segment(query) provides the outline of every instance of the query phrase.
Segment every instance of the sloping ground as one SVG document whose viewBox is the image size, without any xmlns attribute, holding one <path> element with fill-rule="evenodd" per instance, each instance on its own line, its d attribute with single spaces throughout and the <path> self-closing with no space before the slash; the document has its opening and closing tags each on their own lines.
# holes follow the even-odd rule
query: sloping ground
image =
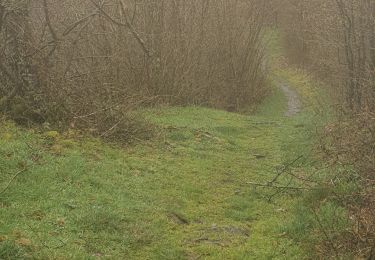
<svg viewBox="0 0 375 260">
<path fill-rule="evenodd" d="M 287 235 L 289 222 L 294 214 L 292 210 L 298 197 L 295 190 L 284 195 L 274 194 L 275 190 L 253 186 L 248 183 L 265 183 L 298 157 L 308 154 L 310 143 L 309 132 L 311 119 L 307 110 L 289 119 L 283 115 L 287 109 L 287 101 L 282 91 L 276 88 L 273 94 L 253 117 L 203 108 L 171 108 L 141 112 L 159 126 L 160 134 L 155 140 L 124 148 L 114 146 L 70 132 L 63 135 L 52 132 L 41 134 L 18 128 L 8 122 L 2 122 L 0 129 L 0 259 L 23 259 L 29 257 L 40 259 L 89 259 L 93 258 L 128 259 L 302 259 L 308 254 Z M 291 168 L 302 172 L 301 163 L 296 162 Z M 289 182 L 282 176 L 280 180 L 281 184 Z"/>
<path fill-rule="evenodd" d="M 289 81 L 289 90 L 293 92 L 294 102 L 298 93 L 302 110 L 297 114 L 291 103 L 291 96 L 285 95 L 278 82 L 273 82 L 274 92 L 259 109 L 255 115 L 249 116 L 202 108 L 169 108 L 139 112 L 159 127 L 158 135 L 154 140 L 127 147 L 106 144 L 72 131 L 61 135 L 52 131 L 44 133 L 21 129 L 8 122 L 1 121 L 0 134 L 0 259 L 233 259 L 301 259 L 312 258 L 315 242 L 323 236 L 316 230 L 323 226 L 332 230 L 345 228 L 346 223 L 338 222 L 343 211 L 340 207 L 324 200 L 324 192 L 318 190 L 311 196 L 298 189 L 276 189 L 262 186 L 280 175 L 274 185 L 298 187 L 302 184 L 289 174 L 308 178 L 311 172 L 320 176 L 326 174 L 318 166 L 312 152 L 314 118 L 310 104 L 319 94 L 299 71 L 284 69 L 275 69 L 275 78 L 281 78 L 280 82 Z M 316 215 L 320 221 L 316 222 L 307 204 L 316 203 L 317 199 L 323 201 Z M 284 113 L 293 110 L 293 116 L 289 117 Z"/>
</svg>

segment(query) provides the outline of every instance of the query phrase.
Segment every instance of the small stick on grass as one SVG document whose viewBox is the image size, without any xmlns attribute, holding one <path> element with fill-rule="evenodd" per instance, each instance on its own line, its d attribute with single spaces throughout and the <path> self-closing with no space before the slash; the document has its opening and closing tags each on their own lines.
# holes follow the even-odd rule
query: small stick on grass
<svg viewBox="0 0 375 260">
<path fill-rule="evenodd" d="M 9 188 L 11 184 L 19 175 L 27 170 L 26 166 L 25 168 L 24 168 L 16 173 L 11 179 L 9 182 L 5 187 L 0 193 L 0 195 L 2 194 Z"/>
<path fill-rule="evenodd" d="M 304 157 L 305 156 L 301 155 L 300 156 L 296 158 L 296 159 L 284 166 L 282 170 L 274 177 L 274 179 L 269 182 L 269 185 L 271 185 L 276 182 L 281 175 L 285 172 L 293 165 L 298 161 Z"/>
<path fill-rule="evenodd" d="M 264 184 L 251 182 L 247 182 L 247 184 L 253 185 L 256 186 L 272 188 L 280 189 L 284 189 L 299 190 L 312 190 L 315 188 L 301 187 L 284 186 L 277 186 L 270 184 Z"/>
</svg>

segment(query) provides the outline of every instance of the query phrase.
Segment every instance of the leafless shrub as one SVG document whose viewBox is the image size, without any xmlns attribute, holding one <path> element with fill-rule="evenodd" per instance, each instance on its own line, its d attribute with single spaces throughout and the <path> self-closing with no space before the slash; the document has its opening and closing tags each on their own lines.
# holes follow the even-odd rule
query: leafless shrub
<svg viewBox="0 0 375 260">
<path fill-rule="evenodd" d="M 282 10 L 288 14 L 282 22 L 291 55 L 292 61 L 301 64 L 310 69 L 335 88 L 335 98 L 342 104 L 344 109 L 348 112 L 360 113 L 364 111 L 375 112 L 375 8 L 375 1 L 362 0 L 300 1 L 292 0 L 287 3 L 288 8 Z M 286 26 L 291 23 L 297 26 Z"/>
<path fill-rule="evenodd" d="M 92 0 L 76 1 L 72 0 L 56 1 L 45 0 L 31 1 L 4 1 L 0 2 L 0 80 L 1 108 L 22 122 L 46 122 L 68 126 L 78 117 L 90 114 L 101 115 L 95 111 L 115 112 L 109 108 L 117 104 L 117 113 L 123 114 L 150 99 L 155 103 L 178 105 L 196 104 L 234 110 L 247 106 L 255 105 L 266 94 L 265 73 L 262 67 L 263 61 L 263 49 L 261 40 L 266 4 L 261 0 L 241 1 L 235 0 L 225 1 L 141 0 L 137 1 L 123 0 L 110 0 L 104 1 Z M 98 117 L 85 127 L 104 129 L 110 122 Z"/>
<path fill-rule="evenodd" d="M 375 181 L 375 170 L 374 166 L 375 158 L 375 114 L 371 113 L 364 113 L 353 118 L 347 118 L 340 120 L 335 124 L 327 125 L 322 138 L 322 150 L 327 159 L 333 165 L 340 165 L 342 169 L 347 169 L 349 178 L 361 185 L 361 190 L 348 194 L 344 197 L 336 198 L 349 208 L 350 218 L 354 224 L 352 229 L 350 238 L 347 242 L 347 250 L 352 249 L 359 256 L 369 255 L 374 246 L 375 240 L 375 223 L 374 219 L 375 211 L 375 191 L 374 187 Z M 352 174 L 353 166 L 356 174 Z M 338 176 L 338 178 L 343 178 L 343 176 Z M 331 185 L 335 185 L 334 181 Z"/>
<path fill-rule="evenodd" d="M 374 120 L 375 106 L 375 2 L 367 0 L 318 0 L 314 1 L 302 0 L 278 1 L 285 6 L 278 9 L 281 18 L 279 24 L 286 36 L 286 44 L 291 62 L 300 65 L 309 70 L 326 82 L 329 88 L 327 92 L 332 93 L 332 98 L 337 104 L 337 122 L 327 126 L 321 146 L 327 157 L 335 166 L 341 165 L 353 167 L 359 175 L 362 191 L 358 194 L 341 198 L 350 210 L 354 224 L 353 229 L 354 238 L 352 243 L 359 256 L 369 252 L 374 245 L 374 234 L 375 224 L 373 220 L 375 204 L 374 200 L 375 156 Z"/>
</svg>

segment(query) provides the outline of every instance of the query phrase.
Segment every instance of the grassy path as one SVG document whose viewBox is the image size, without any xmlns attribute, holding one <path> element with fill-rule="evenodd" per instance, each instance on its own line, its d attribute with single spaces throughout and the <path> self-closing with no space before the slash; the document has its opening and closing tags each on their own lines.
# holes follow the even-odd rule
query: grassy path
<svg viewBox="0 0 375 260">
<path fill-rule="evenodd" d="M 60 135 L 53 132 L 42 134 L 20 129 L 3 121 L 0 130 L 0 187 L 4 187 L 16 172 L 26 167 L 26 171 L 16 178 L 4 193 L 0 194 L 0 259 L 23 259 L 29 257 L 40 259 L 93 259 L 97 258 L 120 259 L 303 259 L 307 254 L 288 235 L 288 221 L 292 216 L 297 194 L 274 196 L 270 202 L 267 198 L 275 191 L 250 186 L 248 182 L 263 183 L 272 179 L 279 170 L 299 156 L 307 153 L 310 145 L 309 132 L 311 120 L 309 112 L 304 111 L 292 118 L 283 116 L 288 107 L 286 97 L 280 89 L 275 88 L 274 92 L 254 116 L 249 116 L 202 108 L 170 108 L 143 112 L 160 128 L 160 136 L 154 141 L 124 148 L 104 144 L 97 140 L 80 137 L 73 132 Z M 302 170 L 298 163 L 292 166 L 297 170 Z M 281 178 L 281 183 L 288 181 Z"/>
<path fill-rule="evenodd" d="M 280 83 L 280 87 L 283 92 L 284 93 L 288 100 L 288 107 L 286 111 L 285 112 L 285 116 L 291 117 L 296 115 L 297 114 L 301 111 L 301 105 L 297 92 L 292 89 L 286 84 L 285 83 L 283 84 Z"/>
<path fill-rule="evenodd" d="M 288 165 L 287 171 L 301 175 L 315 170 L 311 155 L 313 123 L 315 119 L 308 104 L 316 95 L 308 78 L 298 71 L 275 68 L 275 77 L 289 82 L 290 88 L 277 88 L 278 82 L 273 82 L 274 91 L 254 115 L 250 116 L 197 107 L 162 109 L 145 111 L 141 113 L 158 127 L 158 135 L 152 140 L 123 148 L 79 135 L 74 131 L 61 135 L 56 132 L 37 133 L 32 130 L 21 129 L 8 122 L 1 121 L 0 130 L 0 259 L 240 259 L 306 259 L 309 253 L 304 250 L 306 246 L 293 240 L 307 234 L 309 227 L 305 208 L 299 209 L 300 193 L 287 191 L 276 194 L 274 189 L 255 187 L 248 182 L 267 183 Z M 285 173 L 278 180 L 278 185 L 290 184 L 297 186 Z M 278 51 L 275 47 L 271 52 L 277 59 Z M 295 89 L 302 100 L 297 103 Z M 298 113 L 300 103 L 304 103 L 303 109 Z"/>
</svg>

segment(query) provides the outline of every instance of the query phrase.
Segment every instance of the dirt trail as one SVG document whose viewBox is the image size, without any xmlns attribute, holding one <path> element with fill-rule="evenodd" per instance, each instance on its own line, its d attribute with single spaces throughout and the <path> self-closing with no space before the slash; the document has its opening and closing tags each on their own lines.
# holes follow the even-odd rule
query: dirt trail
<svg viewBox="0 0 375 260">
<path fill-rule="evenodd" d="M 290 117 L 294 116 L 300 112 L 301 110 L 301 103 L 298 95 L 297 92 L 290 88 L 287 84 L 283 83 L 280 86 L 280 87 L 284 93 L 288 100 L 288 108 L 286 112 L 285 111 L 285 116 Z"/>
</svg>

